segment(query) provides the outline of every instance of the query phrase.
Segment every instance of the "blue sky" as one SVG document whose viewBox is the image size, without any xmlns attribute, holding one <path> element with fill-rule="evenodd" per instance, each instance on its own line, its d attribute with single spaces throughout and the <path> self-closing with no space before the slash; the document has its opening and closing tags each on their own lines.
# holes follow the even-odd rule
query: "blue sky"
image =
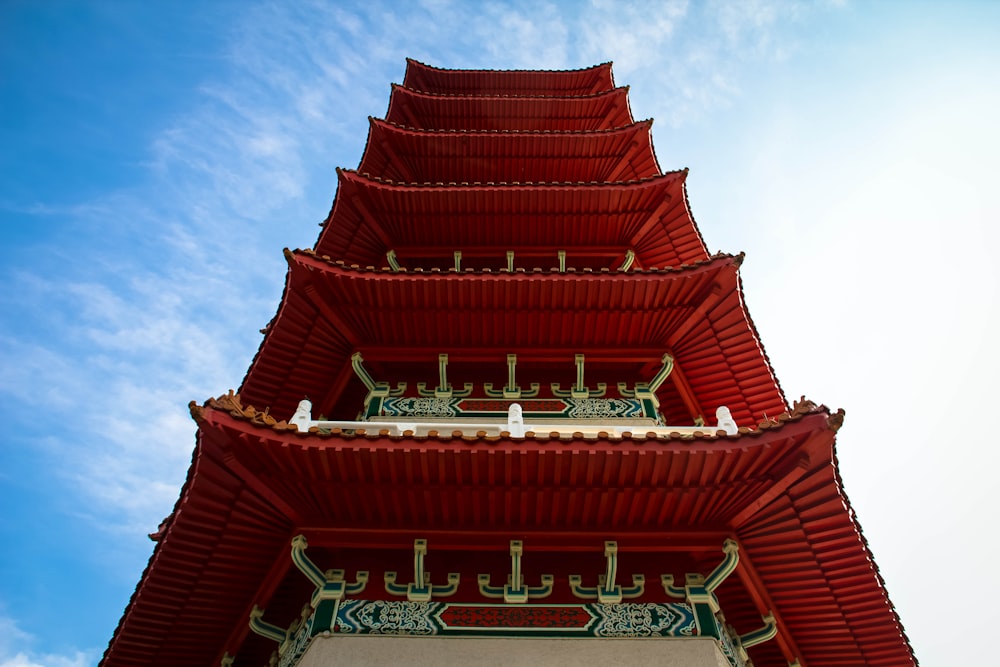
<svg viewBox="0 0 1000 667">
<path fill-rule="evenodd" d="M 748 305 L 785 392 L 848 410 L 838 449 L 845 486 L 919 659 L 926 665 L 974 663 L 992 630 L 1000 581 L 991 552 L 997 548 L 995 385 L 1000 319 L 998 160 L 1000 153 L 1000 3 L 700 2 L 696 3 L 544 2 L 467 4 L 459 2 L 34 2 L 0 2 L 0 223 L 5 244 L 0 263 L 0 394 L 7 418 L 0 445 L 0 667 L 73 667 L 97 662 L 152 550 L 146 535 L 170 512 L 190 461 L 195 429 L 185 405 L 237 387 L 277 306 L 284 275 L 283 247 L 311 247 L 336 189 L 334 167 L 358 165 L 370 116 L 384 116 L 392 83 L 401 81 L 407 55 L 436 66 L 483 68 L 575 68 L 614 60 L 617 83 L 630 86 L 634 117 L 653 117 L 655 147 L 663 169 L 690 167 L 689 200 L 710 249 L 748 253 L 742 271 Z"/>
</svg>

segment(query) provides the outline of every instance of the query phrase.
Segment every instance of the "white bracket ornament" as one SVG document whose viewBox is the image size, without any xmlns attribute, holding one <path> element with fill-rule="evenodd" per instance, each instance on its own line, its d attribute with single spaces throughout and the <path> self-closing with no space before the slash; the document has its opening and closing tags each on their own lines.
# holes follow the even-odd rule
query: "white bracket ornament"
<svg viewBox="0 0 1000 667">
<path fill-rule="evenodd" d="M 554 581 L 553 575 L 541 575 L 541 586 L 524 586 L 524 577 L 521 571 L 521 560 L 523 553 L 523 543 L 519 540 L 510 541 L 511 573 L 508 577 L 507 584 L 501 587 L 490 586 L 490 574 L 479 574 L 478 579 L 480 591 L 483 596 L 489 598 L 503 598 L 504 602 L 510 604 L 524 604 L 530 599 L 538 599 L 547 597 L 552 593 Z"/>
<path fill-rule="evenodd" d="M 446 597 L 452 595 L 457 591 L 460 579 L 460 573 L 449 573 L 447 577 L 448 583 L 441 585 L 431 585 L 430 580 L 430 573 L 424 571 L 424 561 L 427 551 L 427 540 L 418 538 L 414 543 L 414 582 L 407 584 L 396 584 L 397 572 L 388 570 L 384 575 L 385 586 L 388 593 L 398 596 L 404 596 L 411 602 L 429 602 L 435 597 Z"/>
<path fill-rule="evenodd" d="M 618 604 L 624 599 L 631 599 L 643 595 L 645 580 L 644 575 L 636 574 L 632 576 L 632 587 L 623 587 L 616 584 L 618 547 L 616 541 L 606 541 L 604 554 L 607 562 L 605 573 L 598 576 L 598 587 L 582 587 L 582 577 L 578 575 L 572 575 L 568 577 L 571 590 L 576 597 L 583 599 L 597 599 L 599 603 L 608 604 Z"/>
</svg>

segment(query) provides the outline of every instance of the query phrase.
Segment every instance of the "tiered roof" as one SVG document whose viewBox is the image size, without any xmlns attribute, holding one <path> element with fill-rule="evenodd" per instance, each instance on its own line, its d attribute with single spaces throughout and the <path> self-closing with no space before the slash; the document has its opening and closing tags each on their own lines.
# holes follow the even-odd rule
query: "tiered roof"
<svg viewBox="0 0 1000 667">
<path fill-rule="evenodd" d="M 509 95 L 495 98 L 485 106 L 481 95 L 455 95 L 426 93 L 394 85 L 386 118 L 388 122 L 419 129 L 485 131 L 577 131 L 614 129 L 632 124 L 633 120 L 628 103 L 628 88 L 617 88 L 580 97 L 530 96 Z"/>
<path fill-rule="evenodd" d="M 381 574 L 413 563 L 415 538 L 430 541 L 436 572 L 459 571 L 463 578 L 450 600 L 481 603 L 476 572 L 502 581 L 510 539 L 523 540 L 534 572 L 552 572 L 557 585 L 546 602 L 573 604 L 566 582 L 572 570 L 602 570 L 601 544 L 616 541 L 622 566 L 654 583 L 662 573 L 711 572 L 727 539 L 739 547 L 739 564 L 715 594 L 736 633 L 752 631 L 770 611 L 778 631 L 775 640 L 748 648 L 755 665 L 906 665 L 915 661 L 842 491 L 832 448 L 843 415 L 805 401 L 787 406 L 744 306 L 738 272 L 743 255 L 709 255 L 687 207 L 683 172 L 660 173 L 645 122 L 633 123 L 625 89 L 615 87 L 609 64 L 564 72 L 443 70 L 410 60 L 403 86 L 394 86 L 386 120 L 372 120 L 368 144 L 358 171 L 340 171 L 337 197 L 314 250 L 285 251 L 290 266 L 283 300 L 239 393 L 191 406 L 200 434 L 191 469 L 176 509 L 154 537 L 159 543 L 104 658 L 105 665 L 263 664 L 277 645 L 250 632 L 247 621 L 255 605 L 266 607 L 268 618 L 287 627 L 314 590 L 287 555 L 292 536 L 305 535 L 314 561 L 372 573 L 364 598 L 391 599 Z M 439 429 L 351 421 L 374 395 L 457 404 L 451 386 L 504 411 L 513 400 L 486 398 L 487 386 L 504 386 L 515 353 L 518 385 L 536 385 L 540 402 L 576 404 L 555 388 L 574 386 L 586 358 L 586 396 L 626 404 L 663 367 L 651 388 L 662 419 L 646 430 L 578 427 L 520 434 L 510 427 Z M 710 421 L 717 406 L 728 406 L 738 429 L 663 427 Z M 649 584 L 636 602 L 660 602 L 664 589 Z M 448 364 L 449 386 L 434 388 L 440 358 Z M 300 415 L 307 396 L 319 421 Z"/>
<path fill-rule="evenodd" d="M 377 175 L 384 180 L 413 183 L 418 179 L 432 183 L 518 183 L 607 182 L 640 180 L 658 175 L 660 171 L 650 149 L 652 120 L 601 131 L 519 131 L 421 130 L 393 124 L 379 119 L 370 119 L 371 127 L 367 149 L 358 169 L 359 173 Z M 496 156 L 495 160 L 482 160 L 483 155 Z"/>
</svg>

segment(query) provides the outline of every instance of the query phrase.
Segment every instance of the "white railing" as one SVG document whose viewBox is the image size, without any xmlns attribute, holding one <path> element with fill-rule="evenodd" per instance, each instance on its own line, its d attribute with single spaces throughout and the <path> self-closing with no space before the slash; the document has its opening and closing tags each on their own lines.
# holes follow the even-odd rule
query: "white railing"
<svg viewBox="0 0 1000 667">
<path fill-rule="evenodd" d="M 513 437 L 523 437 L 529 432 L 540 434 L 556 433 L 561 437 L 570 437 L 577 433 L 594 437 L 604 432 L 608 437 L 621 438 L 625 433 L 642 434 L 652 433 L 657 436 L 706 434 L 724 431 L 728 436 L 738 433 L 738 428 L 727 407 L 721 406 L 716 411 L 717 426 L 661 426 L 633 424 L 561 421 L 548 423 L 523 420 L 521 405 L 514 403 L 510 405 L 506 422 L 438 421 L 411 421 L 401 420 L 357 421 L 313 420 L 311 416 L 312 402 L 303 399 L 290 420 L 303 433 L 314 427 L 322 429 L 361 430 L 371 433 L 377 433 L 385 430 L 390 435 L 400 436 L 408 432 L 417 436 L 426 436 L 431 430 L 446 436 L 455 433 L 474 435 L 481 432 L 488 436 L 499 436 L 504 432 Z"/>
</svg>

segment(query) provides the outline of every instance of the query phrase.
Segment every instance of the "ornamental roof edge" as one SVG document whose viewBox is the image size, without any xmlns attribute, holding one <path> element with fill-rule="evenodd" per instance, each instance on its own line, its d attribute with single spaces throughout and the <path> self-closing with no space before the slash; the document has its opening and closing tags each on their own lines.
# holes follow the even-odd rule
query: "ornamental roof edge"
<svg viewBox="0 0 1000 667">
<path fill-rule="evenodd" d="M 576 433 L 569 435 L 560 432 L 538 433 L 528 430 L 522 438 L 504 432 L 497 436 L 483 432 L 471 433 L 457 432 L 441 433 L 431 430 L 427 435 L 393 434 L 385 428 L 368 432 L 363 429 L 333 429 L 326 433 L 314 427 L 302 432 L 295 424 L 283 419 L 279 420 L 269 414 L 269 409 L 258 410 L 255 406 L 243 403 L 238 393 L 231 390 L 227 394 L 208 399 L 199 406 L 192 400 L 191 405 L 192 415 L 197 412 L 199 425 L 203 427 L 208 421 L 208 411 L 215 411 L 227 414 L 239 421 L 248 423 L 255 427 L 281 433 L 294 433 L 297 437 L 323 439 L 328 438 L 353 439 L 386 439 L 392 441 L 412 440 L 481 442 L 495 443 L 505 439 L 514 442 L 586 441 L 595 442 L 605 440 L 612 443 L 631 442 L 641 443 L 693 442 L 731 441 L 746 438 L 757 438 L 814 415 L 826 415 L 825 427 L 837 431 L 829 423 L 844 411 L 833 413 L 824 405 L 815 403 L 803 397 L 795 403 L 792 409 L 775 417 L 762 420 L 754 428 L 740 427 L 736 433 L 729 435 L 706 425 L 705 431 L 692 434 L 658 434 L 653 432 L 643 433 L 641 425 L 637 425 L 634 432 L 624 431 L 620 438 L 610 435 L 586 436 Z"/>
<path fill-rule="evenodd" d="M 612 67 L 614 61 L 605 61 L 592 65 L 578 68 L 548 69 L 533 69 L 529 68 L 519 69 L 481 69 L 459 68 L 448 68 L 431 65 L 412 57 L 405 57 L 406 64 L 412 63 L 430 70 L 442 72 L 493 73 L 491 72 L 506 73 L 518 73 L 522 72 L 531 73 L 580 73 Z"/>
<path fill-rule="evenodd" d="M 742 263 L 745 253 L 732 254 L 719 252 L 705 259 L 690 263 L 683 263 L 677 266 L 631 268 L 624 271 L 610 270 L 606 271 L 578 270 L 571 267 L 563 271 L 556 267 L 546 269 L 538 268 L 533 270 L 519 269 L 512 272 L 505 269 L 489 270 L 468 268 L 457 272 L 453 267 L 446 270 L 431 269 L 427 270 L 400 268 L 397 272 L 388 267 L 362 266 L 335 259 L 325 254 L 321 255 L 309 248 L 290 250 L 285 249 L 284 254 L 289 264 L 301 256 L 323 264 L 335 270 L 359 274 L 372 273 L 381 275 L 388 274 L 411 277 L 415 276 L 436 277 L 464 277 L 473 276 L 496 277 L 535 275 L 543 275 L 549 278 L 571 279 L 584 277 L 591 278 L 626 275 L 637 276 L 670 274 L 674 275 L 707 268 L 714 264 L 730 264 L 738 269 Z"/>
<path fill-rule="evenodd" d="M 541 189 L 594 188 L 621 188 L 647 185 L 657 182 L 671 183 L 678 180 L 685 181 L 689 172 L 689 168 L 668 171 L 644 178 L 622 181 L 574 181 L 560 182 L 556 181 L 542 182 L 420 182 L 399 182 L 379 177 L 366 172 L 360 172 L 356 169 L 336 167 L 338 177 L 359 182 L 368 182 L 376 186 L 410 189 L 430 189 L 441 188 L 470 190 L 488 188 L 502 188 L 506 189 L 519 188 Z"/>
<path fill-rule="evenodd" d="M 478 129 L 451 129 L 419 128 L 390 121 L 384 118 L 369 116 L 370 124 L 411 132 L 416 134 L 437 135 L 500 135 L 504 136 L 531 135 L 563 135 L 572 136 L 603 135 L 633 131 L 645 126 L 652 127 L 654 121 L 652 118 L 636 120 L 627 125 L 606 128 L 590 129 L 555 130 L 541 129 L 498 130 Z"/>
</svg>

